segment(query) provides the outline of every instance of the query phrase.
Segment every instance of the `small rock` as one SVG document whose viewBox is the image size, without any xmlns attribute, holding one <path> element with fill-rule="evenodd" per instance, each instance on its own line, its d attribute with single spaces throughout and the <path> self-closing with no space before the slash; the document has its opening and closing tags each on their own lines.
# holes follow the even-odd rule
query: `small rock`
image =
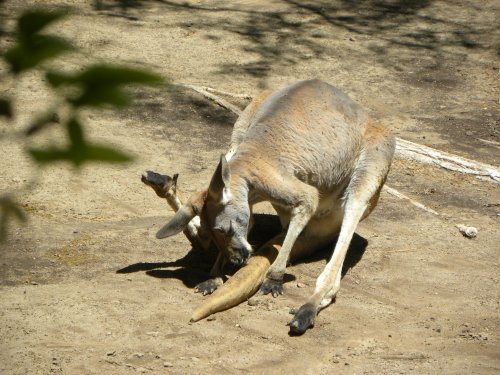
<svg viewBox="0 0 500 375">
<path fill-rule="evenodd" d="M 240 328 L 241 328 L 240 324 L 235 324 L 235 327 Z"/>
<path fill-rule="evenodd" d="M 170 362 L 165 361 L 163 364 L 164 367 L 173 367 L 173 364 Z"/>
<path fill-rule="evenodd" d="M 31 285 L 39 285 L 37 282 L 33 281 L 32 280 Z"/>
<path fill-rule="evenodd" d="M 303 283 L 300 283 L 300 282 L 296 284 L 297 288 L 303 288 L 307 286 Z"/>
<path fill-rule="evenodd" d="M 247 303 L 248 303 L 249 306 L 257 306 L 259 304 L 259 300 L 255 298 L 250 298 Z"/>
<path fill-rule="evenodd" d="M 201 360 L 197 357 L 191 357 L 191 359 L 195 362 L 197 362 Z"/>
<path fill-rule="evenodd" d="M 212 321 L 216 320 L 216 317 L 213 315 L 212 315 L 208 317 L 207 320 L 208 321 Z"/>
<path fill-rule="evenodd" d="M 116 355 L 116 351 L 109 351 L 111 352 L 107 352 L 106 355 L 107 356 L 115 356 Z"/>
<path fill-rule="evenodd" d="M 468 238 L 474 238 L 477 236 L 478 232 L 477 228 L 471 226 L 467 226 L 463 224 L 457 224 L 456 226 L 459 230 L 462 235 Z"/>
<path fill-rule="evenodd" d="M 466 134 L 468 136 L 472 136 L 473 134 L 473 132 L 471 131 L 466 131 L 465 135 Z"/>
</svg>

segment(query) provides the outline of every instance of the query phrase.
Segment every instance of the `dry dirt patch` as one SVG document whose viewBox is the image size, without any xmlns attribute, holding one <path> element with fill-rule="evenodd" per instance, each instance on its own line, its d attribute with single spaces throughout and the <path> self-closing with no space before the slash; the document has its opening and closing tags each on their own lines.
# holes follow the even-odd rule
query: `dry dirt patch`
<svg viewBox="0 0 500 375">
<path fill-rule="evenodd" d="M 287 337 L 288 309 L 299 306 L 310 293 L 325 261 L 322 255 L 290 267 L 286 295 L 257 306 L 241 305 L 212 319 L 189 325 L 189 316 L 202 297 L 190 288 L 206 276 L 212 258 L 192 252 L 182 236 L 158 242 L 153 234 L 171 215 L 163 203 L 139 181 L 144 169 L 180 174 L 180 188 L 188 194 L 204 187 L 229 139 L 234 116 L 185 89 L 134 91 L 138 105 L 122 113 L 102 111 L 86 117 L 92 138 L 110 142 L 138 155 L 136 163 L 123 167 L 90 166 L 75 175 L 61 165 L 44 171 L 35 190 L 19 198 L 31 216 L 28 226 L 13 227 L 11 239 L 1 248 L 0 372 L 8 374 L 47 373 L 75 374 L 178 373 L 319 373 L 497 373 L 500 367 L 498 261 L 500 191 L 498 186 L 430 167 L 396 160 L 387 183 L 441 213 L 435 217 L 389 195 L 383 195 L 378 209 L 360 225 L 350 256 L 352 260 L 336 302 L 318 316 L 316 327 L 299 338 Z M 498 141 L 498 69 L 495 50 L 495 2 L 483 2 L 480 9 L 472 2 L 421 1 L 405 7 L 402 2 L 273 2 L 173 2 L 63 1 L 50 3 L 51 7 L 71 3 L 78 11 L 57 30 L 97 57 L 152 67 L 179 82 L 198 83 L 230 91 L 254 94 L 264 87 L 277 88 L 298 79 L 318 77 L 341 87 L 402 137 L 493 164 L 499 163 L 498 147 L 478 140 Z M 16 143 L 1 141 L 2 190 L 17 189 L 37 171 Z M 21 102 L 20 122 L 36 112 L 45 91 L 31 75 L 16 88 L 1 87 Z M 479 228 L 477 239 L 465 239 L 454 226 L 462 222 Z M 9 1 L 3 10 L 8 22 L 29 2 Z M 92 58 L 84 54 L 64 58 L 62 67 L 71 68 Z M 58 135 L 49 133 L 44 142 Z"/>
</svg>

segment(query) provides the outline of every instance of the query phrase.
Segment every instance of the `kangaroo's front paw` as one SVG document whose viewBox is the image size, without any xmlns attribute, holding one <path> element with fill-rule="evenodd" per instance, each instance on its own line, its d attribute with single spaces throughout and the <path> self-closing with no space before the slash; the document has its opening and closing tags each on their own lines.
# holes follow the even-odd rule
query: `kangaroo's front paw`
<svg viewBox="0 0 500 375">
<path fill-rule="evenodd" d="M 202 293 L 203 295 L 204 296 L 212 293 L 220 286 L 221 286 L 222 282 L 217 279 L 209 279 L 195 286 L 195 289 L 194 287 L 196 293 Z"/>
<path fill-rule="evenodd" d="M 270 293 L 271 293 L 273 297 L 278 297 L 276 296 L 284 294 L 283 279 L 273 279 L 266 277 L 261 286 L 259 292 L 262 294 L 266 295 Z"/>
<path fill-rule="evenodd" d="M 306 303 L 297 310 L 294 317 L 289 324 L 290 330 L 289 335 L 302 335 L 309 328 L 313 327 L 317 313 L 317 309 L 310 303 Z"/>
</svg>

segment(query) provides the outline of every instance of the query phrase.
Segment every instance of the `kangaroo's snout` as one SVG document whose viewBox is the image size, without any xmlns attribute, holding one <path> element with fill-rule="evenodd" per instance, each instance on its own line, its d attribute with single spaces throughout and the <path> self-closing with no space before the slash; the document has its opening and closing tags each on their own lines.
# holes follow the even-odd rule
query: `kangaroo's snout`
<svg viewBox="0 0 500 375">
<path fill-rule="evenodd" d="M 251 249 L 249 249 L 245 247 L 240 247 L 242 248 L 232 248 L 231 251 L 231 255 L 229 256 L 229 260 L 232 264 L 236 266 L 240 266 L 245 263 L 249 258 L 251 254 Z"/>
</svg>

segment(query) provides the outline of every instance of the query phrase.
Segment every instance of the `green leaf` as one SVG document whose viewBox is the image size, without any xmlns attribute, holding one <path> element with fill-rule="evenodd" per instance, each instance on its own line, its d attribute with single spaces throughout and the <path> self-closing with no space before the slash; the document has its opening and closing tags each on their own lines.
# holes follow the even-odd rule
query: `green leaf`
<svg viewBox="0 0 500 375">
<path fill-rule="evenodd" d="M 13 116 L 13 112 L 11 104 L 9 100 L 4 98 L 0 98 L 0 116 L 3 116 L 9 119 L 11 119 Z"/>
<path fill-rule="evenodd" d="M 6 241 L 7 235 L 8 224 L 12 219 L 16 219 L 21 222 L 26 222 L 26 216 L 23 210 L 11 197 L 7 196 L 1 196 L 0 199 L 0 242 Z"/>
<path fill-rule="evenodd" d="M 133 157 L 127 154 L 112 148 L 106 146 L 94 144 L 88 144 L 86 147 L 87 156 L 88 160 L 105 162 L 118 163 L 128 162 L 133 160 Z"/>
<path fill-rule="evenodd" d="M 83 164 L 89 162 L 109 162 L 114 163 L 131 161 L 132 157 L 122 152 L 104 145 L 93 144 L 86 142 L 82 126 L 77 118 L 72 118 L 66 125 L 67 130 L 70 143 L 66 148 L 54 147 L 46 149 L 28 149 L 28 152 L 34 160 L 40 164 L 47 164 L 62 161 L 72 163 L 75 167 L 79 167 Z"/>
<path fill-rule="evenodd" d="M 65 149 L 53 147 L 44 150 L 42 149 L 28 149 L 28 152 L 35 161 L 40 164 L 43 165 L 59 162 L 68 162 L 72 164 L 76 167 L 80 167 L 82 164 L 90 162 L 97 162 L 120 163 L 132 161 L 134 159 L 127 154 L 107 146 L 90 144 L 85 144 L 78 149 L 72 148 Z"/>
<path fill-rule="evenodd" d="M 130 103 L 130 98 L 122 91 L 122 86 L 129 84 L 142 84 L 153 85 L 162 83 L 163 79 L 158 75 L 145 70 L 107 65 L 100 64 L 89 67 L 81 73 L 77 74 L 68 74 L 51 71 L 46 74 L 46 78 L 50 85 L 54 87 L 58 87 L 63 85 L 81 87 L 81 92 L 77 95 L 67 99 L 74 107 L 90 106 L 97 107 L 105 105 L 110 105 L 118 107 L 124 107 Z"/>
<path fill-rule="evenodd" d="M 27 151 L 34 160 L 40 164 L 46 164 L 53 163 L 59 161 L 71 161 L 71 158 L 67 149 L 64 149 L 55 147 L 51 147 L 47 149 L 41 149 L 29 148 Z"/>
<path fill-rule="evenodd" d="M 24 12 L 18 20 L 17 30 L 20 38 L 25 40 L 30 39 L 33 35 L 37 33 L 52 23 L 64 17 L 68 14 L 68 11 L 50 11 L 39 9 L 29 9 Z"/>
<path fill-rule="evenodd" d="M 68 51 L 74 50 L 74 47 L 67 41 L 58 37 L 46 35 L 34 35 L 30 40 L 13 46 L 5 53 L 4 57 L 10 66 L 11 71 L 16 74 L 17 74 L 35 67 L 46 60 L 54 58 Z"/>
<path fill-rule="evenodd" d="M 24 132 L 26 136 L 30 136 L 36 133 L 50 125 L 57 123 L 59 123 L 59 115 L 55 112 L 48 112 L 31 121 L 30 125 L 27 128 Z"/>
<path fill-rule="evenodd" d="M 76 118 L 71 118 L 67 124 L 68 135 L 71 144 L 70 149 L 75 151 L 79 151 L 84 148 L 85 144 L 83 130 L 81 125 Z"/>
<path fill-rule="evenodd" d="M 90 67 L 80 74 L 78 80 L 87 86 L 115 86 L 129 84 L 146 84 L 151 85 L 163 83 L 163 79 L 158 75 L 145 70 L 101 64 L 98 64 Z"/>
<path fill-rule="evenodd" d="M 90 87 L 87 86 L 83 92 L 77 98 L 69 99 L 70 103 L 77 107 L 86 106 L 99 107 L 105 105 L 112 105 L 116 107 L 124 107 L 130 104 L 130 99 L 120 88 L 112 86 L 108 87 L 98 87 L 94 86 Z"/>
<path fill-rule="evenodd" d="M 56 88 L 63 85 L 68 85 L 75 84 L 75 79 L 74 75 L 68 74 L 52 71 L 48 71 L 46 74 L 46 78 L 48 82 L 51 86 Z"/>
</svg>

